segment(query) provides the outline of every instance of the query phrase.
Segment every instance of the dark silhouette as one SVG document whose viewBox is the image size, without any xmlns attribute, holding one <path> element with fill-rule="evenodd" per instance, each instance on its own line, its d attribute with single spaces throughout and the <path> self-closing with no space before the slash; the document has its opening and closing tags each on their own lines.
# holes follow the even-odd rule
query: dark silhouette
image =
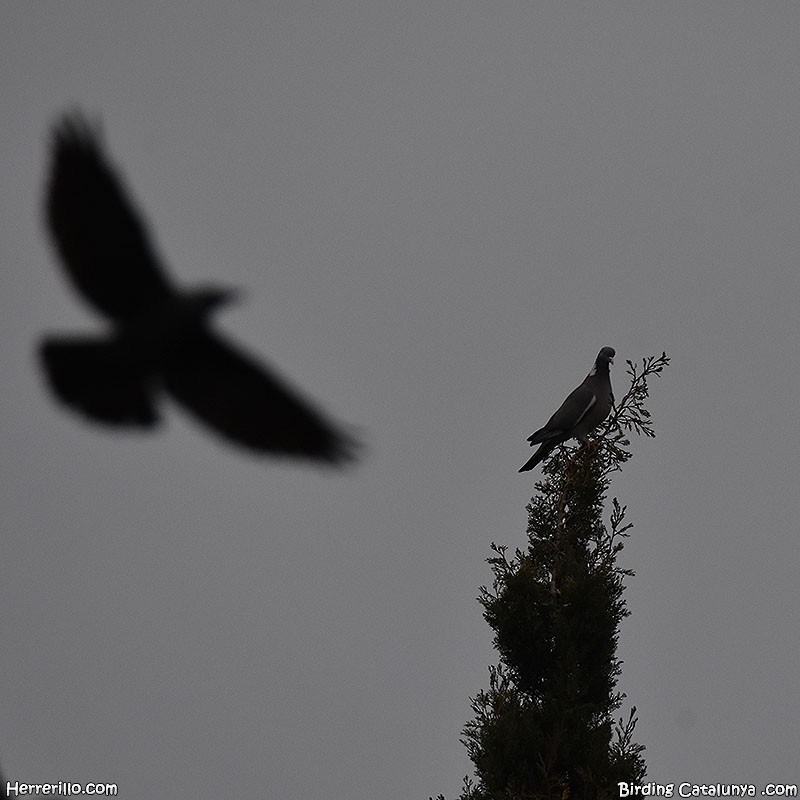
<svg viewBox="0 0 800 800">
<path fill-rule="evenodd" d="M 614 402 L 609 373 L 609 365 L 614 363 L 615 350 L 610 347 L 603 347 L 599 353 L 593 368 L 582 384 L 570 394 L 544 427 L 534 432 L 528 439 L 531 445 L 541 445 L 531 458 L 520 468 L 519 472 L 531 470 L 545 458 L 555 446 L 572 438 L 576 438 L 585 444 L 587 440 L 587 434 L 608 417 Z"/>
<path fill-rule="evenodd" d="M 115 426 L 151 428 L 159 421 L 158 401 L 163 390 L 221 436 L 253 451 L 337 463 L 352 459 L 356 443 L 271 373 L 217 336 L 210 328 L 210 313 L 232 299 L 233 291 L 212 287 L 183 291 L 170 283 L 159 262 L 143 222 L 128 197 L 120 177 L 106 159 L 96 130 L 78 113 L 63 117 L 54 128 L 51 166 L 46 199 L 46 217 L 59 257 L 72 283 L 89 302 L 112 322 L 108 335 L 91 337 L 48 337 L 42 342 L 40 353 L 50 387 L 63 403 L 93 420 Z"/>
<path fill-rule="evenodd" d="M 590 445 L 575 449 L 557 448 L 546 462 L 529 504 L 526 548 L 491 544 L 492 583 L 479 589 L 484 618 L 492 629 L 499 662 L 489 667 L 489 686 L 472 697 L 473 717 L 463 726 L 461 739 L 474 766 L 474 777 L 465 777 L 459 800 L 605 800 L 620 797 L 620 785 L 641 786 L 645 776 L 644 746 L 636 742 L 636 706 L 619 716 L 625 697 L 619 686 L 623 663 L 617 653 L 622 622 L 629 614 L 625 597 L 627 579 L 635 575 L 619 558 L 634 526 L 626 520 L 626 507 L 611 495 L 612 478 L 633 456 L 630 434 L 655 437 L 653 419 L 647 407 L 650 380 L 660 376 L 671 360 L 664 354 L 643 359 L 640 368 L 627 361 L 630 387 Z"/>
</svg>

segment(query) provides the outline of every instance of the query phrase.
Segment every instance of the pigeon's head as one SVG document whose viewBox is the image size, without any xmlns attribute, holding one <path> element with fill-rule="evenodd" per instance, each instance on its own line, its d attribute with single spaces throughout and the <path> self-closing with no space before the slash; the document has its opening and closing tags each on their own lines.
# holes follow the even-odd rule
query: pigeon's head
<svg viewBox="0 0 800 800">
<path fill-rule="evenodd" d="M 194 311 L 201 316 L 204 317 L 221 307 L 239 299 L 240 294 L 237 290 L 233 289 L 210 286 L 203 286 L 192 291 L 190 301 Z"/>
<path fill-rule="evenodd" d="M 614 348 L 610 347 L 603 347 L 600 351 L 597 357 L 596 362 L 598 364 L 613 364 L 616 353 Z"/>
</svg>

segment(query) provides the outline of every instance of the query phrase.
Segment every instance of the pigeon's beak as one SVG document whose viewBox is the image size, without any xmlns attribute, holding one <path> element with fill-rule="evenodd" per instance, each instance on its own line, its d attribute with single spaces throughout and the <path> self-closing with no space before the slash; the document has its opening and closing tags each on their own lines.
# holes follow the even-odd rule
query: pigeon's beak
<svg viewBox="0 0 800 800">
<path fill-rule="evenodd" d="M 243 294 L 240 290 L 234 289 L 225 289 L 222 295 L 221 300 L 224 305 L 235 305 L 241 302 Z"/>
<path fill-rule="evenodd" d="M 612 364 L 614 364 L 614 359 L 615 358 L 611 357 L 610 356 L 609 361 Z"/>
</svg>

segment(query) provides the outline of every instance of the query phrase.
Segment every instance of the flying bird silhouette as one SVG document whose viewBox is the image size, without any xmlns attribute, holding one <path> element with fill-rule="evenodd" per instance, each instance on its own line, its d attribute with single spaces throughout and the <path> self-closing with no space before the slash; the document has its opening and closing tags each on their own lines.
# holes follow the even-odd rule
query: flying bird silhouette
<svg viewBox="0 0 800 800">
<path fill-rule="evenodd" d="M 121 177 L 105 157 L 98 132 L 79 112 L 63 116 L 53 128 L 52 159 L 46 195 L 46 220 L 60 260 L 75 288 L 112 323 L 106 336 L 46 337 L 40 344 L 40 354 L 48 383 L 59 401 L 96 422 L 119 427 L 153 428 L 159 420 L 159 401 L 165 393 L 223 438 L 259 453 L 338 464 L 353 459 L 356 443 L 273 373 L 211 331 L 210 314 L 234 298 L 234 291 L 212 286 L 183 290 L 171 284 L 162 268 L 144 223 L 128 197 Z"/>
<path fill-rule="evenodd" d="M 528 439 L 530 445 L 541 444 L 530 459 L 520 468 L 519 472 L 531 470 L 538 464 L 559 444 L 575 437 L 585 444 L 587 440 L 587 434 L 608 417 L 614 401 L 610 380 L 609 365 L 614 363 L 615 349 L 610 347 L 603 347 L 600 351 L 593 367 L 586 379 L 570 394 L 544 427 L 534 432 Z"/>
</svg>

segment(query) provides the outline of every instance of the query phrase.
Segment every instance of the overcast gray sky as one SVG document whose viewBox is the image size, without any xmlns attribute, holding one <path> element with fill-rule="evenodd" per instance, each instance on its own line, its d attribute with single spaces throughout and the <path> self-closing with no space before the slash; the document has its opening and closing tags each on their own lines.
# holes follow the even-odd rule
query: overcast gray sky
<svg viewBox="0 0 800 800">
<path fill-rule="evenodd" d="M 634 570 L 621 642 L 622 688 L 637 707 L 651 781 L 797 782 L 800 735 L 798 564 L 800 342 L 800 4 L 777 2 L 290 2 L 257 3 L 2 3 L 0 303 L 2 502 L 0 613 L 0 763 L 11 780 L 117 781 L 121 797 L 426 798 L 441 791 L 453 798 L 470 768 L 459 732 L 496 656 L 475 595 L 491 579 L 489 542 L 523 547 L 533 475 L 516 473 L 530 453 L 525 439 L 582 379 L 603 344 L 618 349 L 612 380 L 619 395 L 625 389 L 624 360 L 667 351 L 674 361 L 651 395 L 658 438 L 635 442 L 635 458 L 612 485 L 636 526 L 621 562 Z M 112 435 L 63 412 L 46 393 L 32 354 L 45 331 L 89 331 L 99 323 L 66 284 L 42 229 L 41 204 L 48 129 L 58 114 L 76 105 L 102 118 L 110 152 L 123 170 L 176 281 L 218 280 L 248 289 L 247 302 L 219 318 L 225 333 L 264 358 L 367 440 L 362 464 L 344 473 L 256 459 L 218 442 L 172 407 L 158 436 Z"/>
</svg>

